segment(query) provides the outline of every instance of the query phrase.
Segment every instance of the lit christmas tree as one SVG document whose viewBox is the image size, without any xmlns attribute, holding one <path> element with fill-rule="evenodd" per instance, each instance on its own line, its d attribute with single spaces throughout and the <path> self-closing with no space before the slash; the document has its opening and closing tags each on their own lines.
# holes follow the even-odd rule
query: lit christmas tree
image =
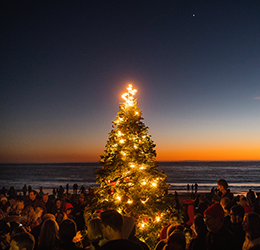
<svg viewBox="0 0 260 250">
<path fill-rule="evenodd" d="M 105 151 L 100 160 L 103 167 L 96 174 L 96 180 L 100 185 L 95 191 L 96 194 L 93 203 L 97 209 L 115 209 L 122 214 L 126 214 L 135 218 L 137 222 L 136 227 L 136 236 L 147 243 L 150 247 L 154 247 L 157 242 L 161 229 L 167 224 L 170 214 L 176 212 L 175 204 L 173 196 L 168 194 L 168 190 L 169 186 L 166 181 L 166 174 L 158 169 L 158 164 L 155 160 L 156 155 L 155 146 L 148 132 L 148 128 L 144 125 L 141 111 L 139 110 L 137 100 L 133 98 L 137 91 L 129 84 L 128 92 L 121 96 L 126 101 L 120 104 L 120 110 L 115 121 L 113 121 L 112 130 L 109 134 L 109 139 L 107 142 Z"/>
</svg>

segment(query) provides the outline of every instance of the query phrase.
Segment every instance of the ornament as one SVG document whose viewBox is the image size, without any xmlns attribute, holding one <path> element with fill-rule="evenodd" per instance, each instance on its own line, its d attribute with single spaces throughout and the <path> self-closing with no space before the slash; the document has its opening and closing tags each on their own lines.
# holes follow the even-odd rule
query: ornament
<svg viewBox="0 0 260 250">
<path fill-rule="evenodd" d="M 116 182 L 111 182 L 111 186 L 115 187 L 116 186 Z"/>
<path fill-rule="evenodd" d="M 148 217 L 143 217 L 143 221 L 144 223 L 148 223 L 149 219 Z"/>
<path fill-rule="evenodd" d="M 111 195 L 114 193 L 112 189 L 110 189 L 106 192 Z"/>
<path fill-rule="evenodd" d="M 125 195 L 124 195 L 121 200 L 122 202 L 126 203 L 127 202 L 129 198 Z"/>
<path fill-rule="evenodd" d="M 113 124 L 112 127 L 115 128 L 116 126 L 117 125 Z"/>
</svg>

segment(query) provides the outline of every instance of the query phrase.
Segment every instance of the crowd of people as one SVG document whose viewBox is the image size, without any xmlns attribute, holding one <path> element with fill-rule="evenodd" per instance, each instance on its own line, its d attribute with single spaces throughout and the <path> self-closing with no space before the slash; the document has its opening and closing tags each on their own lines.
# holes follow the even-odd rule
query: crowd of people
<svg viewBox="0 0 260 250">
<path fill-rule="evenodd" d="M 149 250 L 149 247 L 135 236 L 135 219 L 121 214 L 114 210 L 103 211 L 99 210 L 94 212 L 91 219 L 85 222 L 84 213 L 93 195 L 91 188 L 87 194 L 86 189 L 81 189 L 81 194 L 73 190 L 73 194 L 69 193 L 68 188 L 51 195 L 45 194 L 41 188 L 39 193 L 34 190 L 24 188 L 23 193 L 17 196 L 11 192 L 8 196 L 4 193 L 0 193 L 0 249 L 23 250 L 78 250 L 82 249 L 95 250 L 121 249 L 130 250 Z M 228 188 L 228 181 L 221 179 L 217 181 L 218 189 L 212 189 L 210 193 L 203 195 L 196 193 L 190 193 L 190 197 L 179 207 L 181 213 L 172 214 L 169 219 L 169 223 L 162 228 L 159 241 L 153 250 L 219 250 L 253 250 L 260 249 L 260 197 L 251 190 L 244 196 L 234 196 Z"/>
</svg>

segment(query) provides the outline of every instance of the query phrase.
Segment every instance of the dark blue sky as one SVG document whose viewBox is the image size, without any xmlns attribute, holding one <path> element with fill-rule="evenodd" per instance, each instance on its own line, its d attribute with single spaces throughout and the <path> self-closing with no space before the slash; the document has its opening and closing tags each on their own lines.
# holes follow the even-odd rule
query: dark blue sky
<svg viewBox="0 0 260 250">
<path fill-rule="evenodd" d="M 146 124 L 153 139 L 157 146 L 158 160 L 250 160 L 260 160 L 260 23 L 260 4 L 259 0 L 209 1 L 184 0 L 168 1 L 35 1 L 21 1 L 3 0 L 1 4 L 1 60 L 0 75 L 1 83 L 0 162 L 41 161 L 98 161 L 106 143 L 111 127 L 111 121 L 115 119 L 122 94 L 126 91 L 127 85 L 130 81 L 138 91 L 136 96 Z"/>
</svg>

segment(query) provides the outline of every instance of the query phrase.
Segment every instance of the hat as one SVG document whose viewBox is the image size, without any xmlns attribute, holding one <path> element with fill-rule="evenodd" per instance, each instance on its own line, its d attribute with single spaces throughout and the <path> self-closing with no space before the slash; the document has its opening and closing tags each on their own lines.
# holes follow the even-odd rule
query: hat
<svg viewBox="0 0 260 250">
<path fill-rule="evenodd" d="M 219 203 L 215 203 L 209 207 L 204 211 L 204 215 L 208 215 L 214 217 L 218 217 L 222 220 L 224 220 L 224 212 L 222 207 Z"/>
<path fill-rule="evenodd" d="M 0 201 L 1 201 L 5 200 L 7 203 L 8 199 L 6 197 L 2 197 Z"/>
</svg>

